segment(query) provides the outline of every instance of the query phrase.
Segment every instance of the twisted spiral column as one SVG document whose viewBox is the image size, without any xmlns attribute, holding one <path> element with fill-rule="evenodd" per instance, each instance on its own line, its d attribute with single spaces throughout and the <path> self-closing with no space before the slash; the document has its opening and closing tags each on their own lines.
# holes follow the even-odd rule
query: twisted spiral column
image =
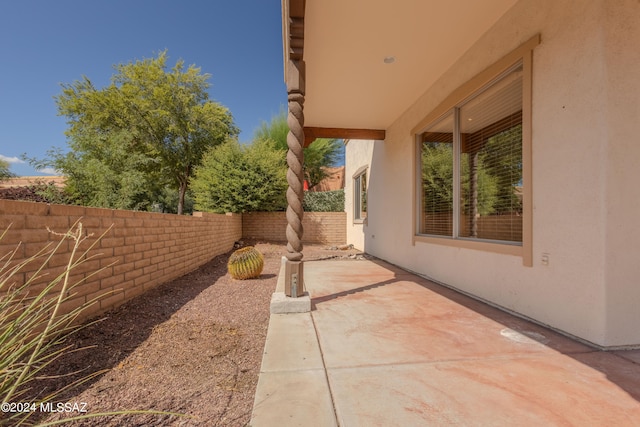
<svg viewBox="0 0 640 427">
<path fill-rule="evenodd" d="M 299 92 L 289 92 L 288 97 L 288 112 L 287 122 L 290 130 L 287 136 L 288 153 L 287 158 L 288 169 L 287 173 L 288 189 L 286 194 L 288 205 L 286 213 L 287 223 L 286 235 L 288 244 L 286 258 L 291 261 L 301 261 L 303 257 L 302 251 L 303 247 L 302 243 L 303 231 L 302 221 L 304 212 L 302 203 L 304 195 L 303 186 L 304 177 L 303 173 L 304 119 L 303 109 L 304 95 Z"/>
</svg>

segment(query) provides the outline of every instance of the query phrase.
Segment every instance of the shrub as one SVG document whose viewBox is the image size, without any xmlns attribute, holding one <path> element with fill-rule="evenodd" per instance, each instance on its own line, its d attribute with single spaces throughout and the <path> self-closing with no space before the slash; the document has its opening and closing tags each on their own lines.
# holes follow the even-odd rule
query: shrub
<svg viewBox="0 0 640 427">
<path fill-rule="evenodd" d="M 192 184 L 192 189 L 195 201 L 195 209 L 220 213 L 231 212 L 235 213 L 257 211 L 276 211 L 286 209 L 286 193 L 287 187 L 285 158 L 280 151 L 273 149 L 273 143 L 269 141 L 260 141 L 248 146 L 242 146 L 237 141 L 232 140 L 207 152 L 204 156 L 202 165 L 197 168 Z"/>
<path fill-rule="evenodd" d="M 345 208 L 345 200 L 344 189 L 339 190 L 322 192 L 305 192 L 304 197 L 303 206 L 305 211 L 314 212 L 343 212 Z"/>
<path fill-rule="evenodd" d="M 70 199 L 67 196 L 62 189 L 58 188 L 53 182 L 46 183 L 41 181 L 29 186 L 4 188 L 0 190 L 0 199 L 19 200 L 39 202 L 59 204 L 72 204 Z"/>
</svg>

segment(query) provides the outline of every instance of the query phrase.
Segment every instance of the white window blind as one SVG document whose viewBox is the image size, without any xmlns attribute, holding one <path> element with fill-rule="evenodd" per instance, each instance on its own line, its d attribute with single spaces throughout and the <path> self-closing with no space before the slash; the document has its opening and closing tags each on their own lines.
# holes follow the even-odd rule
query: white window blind
<svg viewBox="0 0 640 427">
<path fill-rule="evenodd" d="M 454 190 L 453 183 L 454 173 L 453 169 L 454 151 L 454 114 L 451 112 L 428 128 L 421 138 L 422 206 L 422 220 L 420 226 L 420 233 L 445 236 L 451 236 L 453 229 L 453 204 Z"/>
<path fill-rule="evenodd" d="M 522 65 L 518 65 L 450 111 L 446 116 L 427 128 L 420 136 L 421 148 L 420 165 L 422 182 L 421 207 L 419 230 L 420 234 L 509 242 L 522 242 L 522 96 L 523 88 Z"/>
</svg>

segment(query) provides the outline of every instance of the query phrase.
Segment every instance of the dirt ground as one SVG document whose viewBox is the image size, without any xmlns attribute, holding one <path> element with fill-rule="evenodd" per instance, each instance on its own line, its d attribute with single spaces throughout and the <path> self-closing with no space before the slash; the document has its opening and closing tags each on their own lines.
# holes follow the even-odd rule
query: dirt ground
<svg viewBox="0 0 640 427">
<path fill-rule="evenodd" d="M 127 410 L 150 410 L 186 414 L 185 418 L 168 415 L 124 415 L 94 418 L 70 424 L 80 426 L 246 426 L 250 419 L 269 319 L 269 301 L 275 288 L 282 256 L 286 253 L 285 245 L 260 242 L 242 242 L 255 246 L 265 257 L 265 267 L 260 278 L 241 281 L 233 279 L 227 274 L 226 263 L 231 252 L 217 257 L 194 272 L 160 286 L 106 314 L 103 320 L 84 328 L 69 341 L 73 348 L 86 349 L 66 354 L 49 370 L 49 374 L 62 376 L 45 382 L 43 391 L 59 390 L 74 380 L 95 372 L 105 372 L 55 399 L 91 413 Z M 305 259 L 361 258 L 356 250 L 307 244 L 304 249 Z M 49 416 L 49 422 L 62 415 Z"/>
</svg>

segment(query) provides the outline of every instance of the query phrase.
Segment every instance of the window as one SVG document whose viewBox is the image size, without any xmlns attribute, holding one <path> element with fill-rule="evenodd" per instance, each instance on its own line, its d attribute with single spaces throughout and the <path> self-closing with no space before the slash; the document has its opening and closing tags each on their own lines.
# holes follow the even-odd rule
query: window
<svg viewBox="0 0 640 427">
<path fill-rule="evenodd" d="M 523 44 L 455 90 L 411 131 L 416 136 L 414 193 L 415 198 L 413 243 L 421 242 L 521 256 L 524 266 L 533 266 L 532 175 L 531 111 L 533 50 L 541 41 L 538 33 Z"/>
<path fill-rule="evenodd" d="M 454 159 L 454 142 L 453 138 L 454 114 L 450 112 L 420 136 L 421 142 L 420 165 L 422 185 L 421 199 L 422 201 L 421 218 L 419 230 L 419 234 L 426 234 L 444 236 L 452 236 L 453 231 L 454 193 L 453 185 L 454 177 L 453 165 Z"/>
<path fill-rule="evenodd" d="M 418 234 L 463 239 L 489 241 L 493 243 L 521 244 L 523 237 L 523 213 L 522 187 L 523 183 L 522 124 L 523 96 L 523 66 L 520 62 L 452 108 L 418 134 L 419 151 L 418 166 L 420 173 L 419 198 L 421 207 L 419 215 Z"/>
<path fill-rule="evenodd" d="M 367 170 L 366 168 L 355 173 L 353 180 L 354 208 L 354 222 L 363 222 L 367 216 L 367 189 L 366 174 Z"/>
</svg>

